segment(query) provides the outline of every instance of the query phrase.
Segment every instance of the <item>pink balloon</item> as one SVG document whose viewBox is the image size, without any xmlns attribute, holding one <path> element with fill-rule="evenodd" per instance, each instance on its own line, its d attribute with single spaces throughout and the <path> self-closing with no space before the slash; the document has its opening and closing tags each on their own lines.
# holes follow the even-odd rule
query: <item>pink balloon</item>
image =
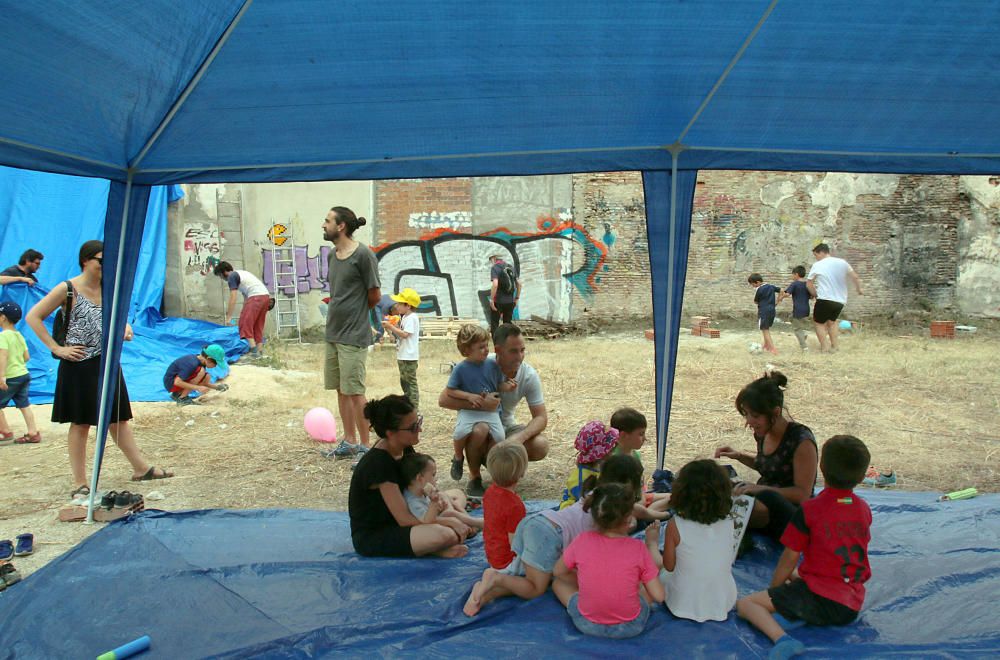
<svg viewBox="0 0 1000 660">
<path fill-rule="evenodd" d="M 323 407 L 315 407 L 307 412 L 304 419 L 304 426 L 307 433 L 315 440 L 323 442 L 334 442 L 336 438 L 337 427 L 335 418 L 331 411 Z"/>
</svg>

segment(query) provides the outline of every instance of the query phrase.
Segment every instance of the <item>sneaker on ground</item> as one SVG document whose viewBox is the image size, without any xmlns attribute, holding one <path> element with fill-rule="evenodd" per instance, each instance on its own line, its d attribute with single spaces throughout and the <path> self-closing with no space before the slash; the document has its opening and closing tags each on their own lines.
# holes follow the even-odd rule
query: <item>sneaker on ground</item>
<svg viewBox="0 0 1000 660">
<path fill-rule="evenodd" d="M 347 442 L 346 439 L 342 439 L 336 448 L 333 452 L 333 456 L 338 459 L 344 459 L 353 457 L 358 454 L 360 444 L 355 444 Z"/>
<path fill-rule="evenodd" d="M 485 488 L 481 477 L 469 479 L 466 489 L 466 494 L 471 497 L 482 497 L 485 493 Z"/>
<path fill-rule="evenodd" d="M 878 488 L 892 486 L 898 482 L 894 471 L 887 474 L 878 472 L 873 476 L 866 476 L 862 483 L 867 486 L 872 486 Z"/>
<path fill-rule="evenodd" d="M 460 481 L 463 475 L 464 457 L 453 457 L 451 461 L 450 474 L 451 479 L 455 481 Z"/>
</svg>

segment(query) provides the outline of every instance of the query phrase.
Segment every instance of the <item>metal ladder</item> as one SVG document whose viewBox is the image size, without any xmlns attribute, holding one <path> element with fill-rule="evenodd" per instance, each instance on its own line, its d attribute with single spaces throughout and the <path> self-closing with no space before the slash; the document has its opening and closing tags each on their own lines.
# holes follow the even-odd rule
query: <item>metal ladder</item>
<svg viewBox="0 0 1000 660">
<path fill-rule="evenodd" d="M 272 219 L 270 238 L 275 300 L 275 321 L 276 333 L 280 339 L 284 330 L 292 330 L 292 335 L 297 342 L 302 342 L 299 309 L 298 277 L 293 238 L 286 225 L 280 235 L 285 240 L 278 244 L 279 232 L 274 231 L 277 226 Z M 281 283 L 290 280 L 288 284 Z"/>
</svg>

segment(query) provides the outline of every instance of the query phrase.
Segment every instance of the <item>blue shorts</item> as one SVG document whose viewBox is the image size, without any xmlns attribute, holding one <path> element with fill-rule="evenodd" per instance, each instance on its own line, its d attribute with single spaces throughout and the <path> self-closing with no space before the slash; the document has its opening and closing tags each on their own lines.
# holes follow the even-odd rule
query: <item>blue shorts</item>
<svg viewBox="0 0 1000 660">
<path fill-rule="evenodd" d="M 563 548 L 562 531 L 546 517 L 539 512 L 523 519 L 518 525 L 511 543 L 511 548 L 516 556 L 511 565 L 524 563 L 544 573 L 552 573 L 555 565 L 562 554 Z M 523 571 L 515 574 L 524 575 Z"/>
<path fill-rule="evenodd" d="M 571 597 L 567 606 L 567 610 L 576 628 L 582 633 L 587 635 L 615 639 L 622 639 L 634 637 L 643 632 L 650 614 L 650 608 L 645 599 L 639 597 L 641 608 L 637 617 L 630 621 L 618 624 L 602 624 L 593 622 L 583 616 L 578 609 L 578 592 Z"/>
<path fill-rule="evenodd" d="M 25 375 L 7 379 L 7 390 L 0 390 L 0 408 L 5 407 L 13 400 L 16 408 L 21 409 L 26 408 L 30 406 L 29 395 L 29 389 L 31 378 L 30 374 L 23 374 Z"/>
</svg>

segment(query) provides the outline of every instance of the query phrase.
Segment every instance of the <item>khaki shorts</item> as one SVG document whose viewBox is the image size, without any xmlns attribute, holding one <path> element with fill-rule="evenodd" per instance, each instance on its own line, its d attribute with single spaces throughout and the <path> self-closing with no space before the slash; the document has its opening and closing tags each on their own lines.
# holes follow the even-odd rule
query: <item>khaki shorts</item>
<svg viewBox="0 0 1000 660">
<path fill-rule="evenodd" d="M 365 382 L 366 376 L 366 362 L 368 353 L 367 348 L 327 342 L 324 374 L 325 386 L 326 390 L 336 390 L 345 395 L 364 395 L 366 390 Z"/>
</svg>

